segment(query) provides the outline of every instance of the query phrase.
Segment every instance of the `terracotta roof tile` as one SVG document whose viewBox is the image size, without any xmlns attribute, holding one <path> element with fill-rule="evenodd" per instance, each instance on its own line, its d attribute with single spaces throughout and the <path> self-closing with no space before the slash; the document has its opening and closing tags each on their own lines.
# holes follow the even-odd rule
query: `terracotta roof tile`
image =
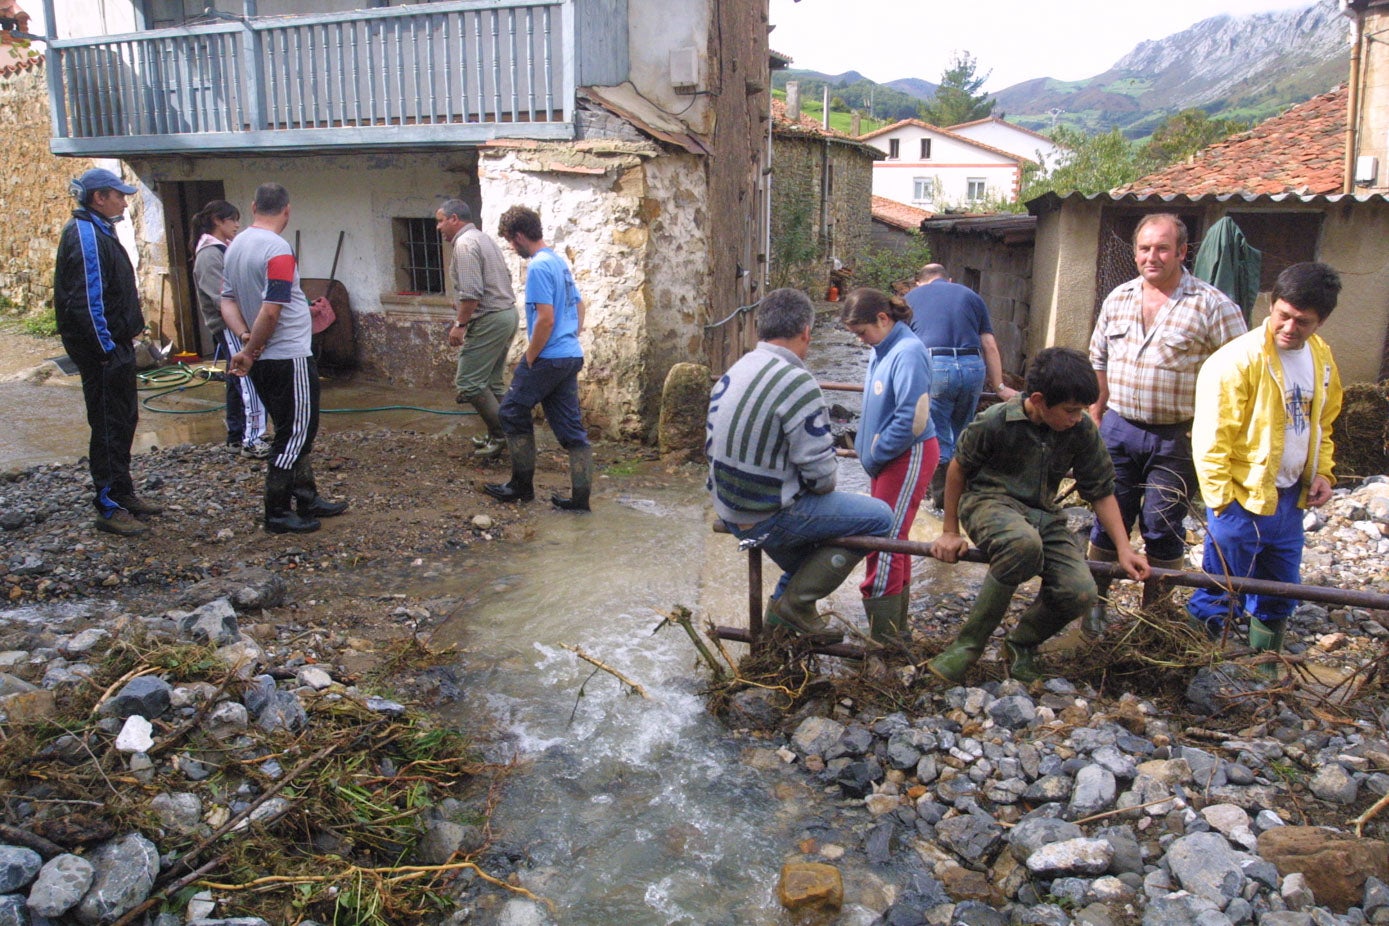
<svg viewBox="0 0 1389 926">
<path fill-rule="evenodd" d="M 960 143 L 1001 155 L 1015 162 L 1031 161 L 1031 159 L 1006 151 L 983 142 L 925 122 L 918 119 L 904 119 L 857 137 L 859 141 L 867 141 L 897 129 L 909 126 L 915 127 L 953 139 Z"/>
<path fill-rule="evenodd" d="M 872 218 L 885 224 L 907 231 L 918 231 L 922 221 L 931 218 L 934 213 L 884 197 L 873 195 L 872 200 Z"/>
<path fill-rule="evenodd" d="M 1293 107 L 1246 132 L 1240 133 L 1202 149 L 1189 161 L 1167 167 L 1111 192 L 1115 195 L 1178 195 L 1233 194 L 1259 195 L 1294 192 L 1302 194 L 1334 194 L 1342 191 L 1347 99 L 1348 93 L 1344 86 Z"/>
<path fill-rule="evenodd" d="M 31 47 L 28 41 L 17 39 L 6 30 L 0 32 L 0 76 L 8 76 L 24 70 L 32 69 L 42 63 L 43 55 Z M 27 31 L 30 17 L 19 5 L 17 0 L 0 0 L 0 16 L 17 19 L 20 31 Z"/>
</svg>

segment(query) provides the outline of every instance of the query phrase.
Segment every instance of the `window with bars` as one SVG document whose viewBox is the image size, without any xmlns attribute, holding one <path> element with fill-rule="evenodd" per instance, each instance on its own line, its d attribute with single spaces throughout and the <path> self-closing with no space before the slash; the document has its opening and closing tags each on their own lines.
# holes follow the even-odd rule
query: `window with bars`
<svg viewBox="0 0 1389 926">
<path fill-rule="evenodd" d="M 395 218 L 393 222 L 396 277 L 397 288 L 403 292 L 425 294 L 442 294 L 446 291 L 443 243 L 434 218 Z"/>
</svg>

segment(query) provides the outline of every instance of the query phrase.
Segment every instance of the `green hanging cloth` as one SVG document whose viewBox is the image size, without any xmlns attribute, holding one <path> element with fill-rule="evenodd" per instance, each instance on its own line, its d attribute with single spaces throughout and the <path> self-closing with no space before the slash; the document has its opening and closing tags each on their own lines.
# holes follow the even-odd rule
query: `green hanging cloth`
<svg viewBox="0 0 1389 926">
<path fill-rule="evenodd" d="M 1248 321 L 1259 292 L 1262 264 L 1262 253 L 1249 245 L 1243 233 L 1232 219 L 1227 216 L 1217 221 L 1207 232 L 1195 257 L 1194 274 L 1199 278 L 1217 287 L 1239 305 Z"/>
</svg>

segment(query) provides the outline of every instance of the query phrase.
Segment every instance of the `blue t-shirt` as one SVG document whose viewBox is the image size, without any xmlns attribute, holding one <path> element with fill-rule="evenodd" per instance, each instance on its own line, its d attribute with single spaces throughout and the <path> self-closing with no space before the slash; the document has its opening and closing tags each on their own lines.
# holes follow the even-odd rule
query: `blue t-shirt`
<svg viewBox="0 0 1389 926">
<path fill-rule="evenodd" d="M 548 341 L 539 354 L 539 358 L 550 359 L 584 357 L 578 338 L 579 319 L 578 308 L 581 298 L 568 264 L 549 248 L 544 248 L 534 254 L 530 259 L 527 271 L 525 290 L 525 304 L 528 332 L 534 330 L 538 304 L 550 304 L 554 311 L 554 325 Z"/>
<path fill-rule="evenodd" d="M 981 349 L 980 334 L 992 333 L 988 310 L 982 299 L 972 290 L 960 284 L 939 279 L 915 288 L 907 293 L 905 300 L 914 311 L 910 326 L 927 348 Z"/>
</svg>

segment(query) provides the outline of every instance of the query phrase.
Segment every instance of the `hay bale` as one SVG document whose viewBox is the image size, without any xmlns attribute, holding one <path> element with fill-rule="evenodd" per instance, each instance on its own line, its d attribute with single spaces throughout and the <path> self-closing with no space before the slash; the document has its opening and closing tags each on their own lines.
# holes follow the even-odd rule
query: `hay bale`
<svg viewBox="0 0 1389 926">
<path fill-rule="evenodd" d="M 1370 476 L 1389 473 L 1389 397 L 1389 381 L 1380 384 L 1358 383 L 1344 387 L 1342 411 L 1334 425 L 1333 438 L 1335 445 L 1335 471 L 1338 478 L 1366 478 Z"/>
</svg>

